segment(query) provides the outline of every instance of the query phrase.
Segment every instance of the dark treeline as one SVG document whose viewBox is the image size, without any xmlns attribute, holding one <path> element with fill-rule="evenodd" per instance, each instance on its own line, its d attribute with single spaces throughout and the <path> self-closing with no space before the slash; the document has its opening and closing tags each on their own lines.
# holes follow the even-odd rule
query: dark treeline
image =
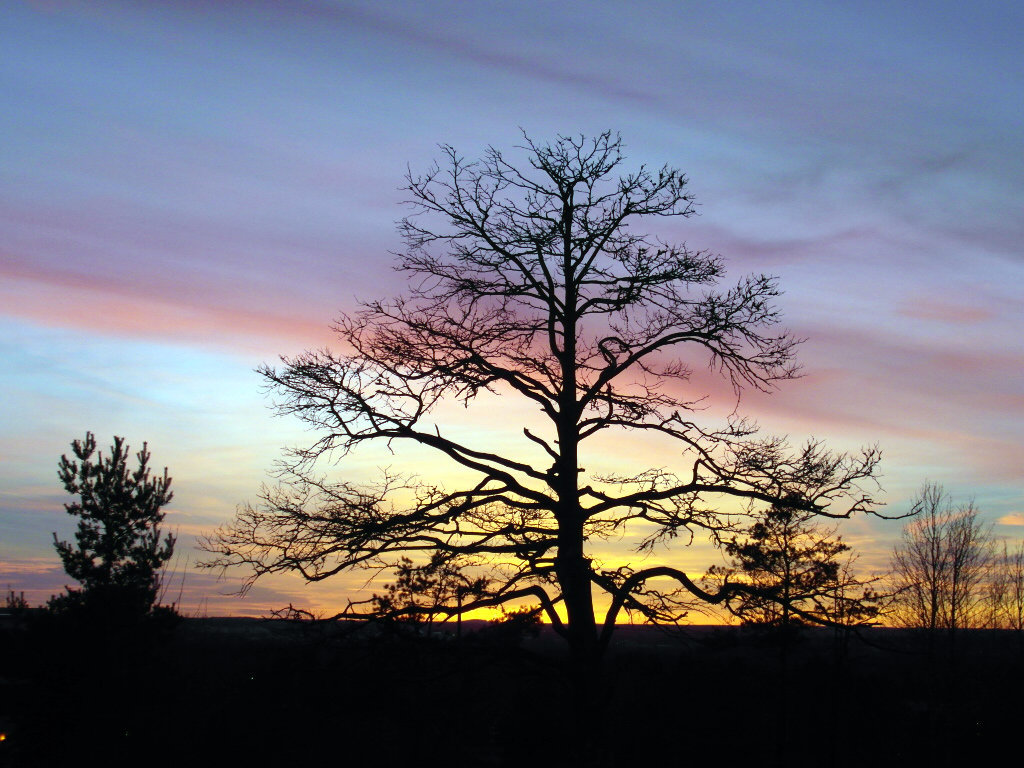
<svg viewBox="0 0 1024 768">
<path fill-rule="evenodd" d="M 1013 738 L 1024 668 L 1020 632 L 965 631 L 951 654 L 927 654 L 917 631 L 874 628 L 863 633 L 869 643 L 824 629 L 802 629 L 781 663 L 777 633 L 747 627 L 691 627 L 672 635 L 653 628 L 629 628 L 619 632 L 595 691 L 598 716 L 589 724 L 591 754 L 559 736 L 572 689 L 565 673 L 565 646 L 548 629 L 518 637 L 493 625 L 467 621 L 461 640 L 438 632 L 431 638 L 370 628 L 353 632 L 353 624 L 188 618 L 172 629 L 131 637 L 70 634 L 41 615 L 7 622 L 2 631 L 4 765 L 263 765 L 324 759 L 339 765 L 449 764 L 471 766 L 755 764 L 764 765 L 951 765 L 994 758 Z"/>
</svg>

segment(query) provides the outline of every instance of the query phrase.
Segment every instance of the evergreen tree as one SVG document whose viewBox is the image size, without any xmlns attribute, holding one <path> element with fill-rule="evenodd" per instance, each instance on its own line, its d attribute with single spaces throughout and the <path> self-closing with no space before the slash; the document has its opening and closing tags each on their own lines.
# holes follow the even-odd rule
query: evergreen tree
<svg viewBox="0 0 1024 768">
<path fill-rule="evenodd" d="M 127 622 L 152 615 L 159 593 L 161 567 L 172 557 L 175 541 L 174 535 L 161 536 L 160 525 L 165 515 L 163 508 L 173 499 L 166 467 L 162 476 L 150 476 L 148 444 L 135 455 L 139 466 L 133 470 L 128 467 L 129 449 L 122 437 L 115 437 L 109 457 L 97 452 L 94 434 L 88 431 L 84 440 L 72 442 L 74 458 L 61 457 L 57 473 L 67 492 L 80 498 L 64 507 L 69 514 L 79 518 L 74 543 L 59 540 L 54 532 L 54 543 L 66 573 L 81 584 L 81 588 L 66 587 L 68 593 L 51 598 L 50 607 L 58 612 L 82 612 L 90 618 Z"/>
<path fill-rule="evenodd" d="M 788 628 L 796 624 L 859 624 L 868 622 L 878 614 L 877 597 L 869 587 L 870 582 L 862 582 L 853 577 L 848 568 L 850 547 L 837 536 L 834 529 L 820 530 L 810 514 L 785 504 L 775 504 L 766 509 L 761 517 L 748 528 L 744 539 L 733 538 L 725 544 L 725 551 L 732 561 L 726 569 L 712 568 L 709 575 L 726 578 L 737 577 L 751 588 L 733 593 L 725 602 L 728 610 L 746 623 Z"/>
</svg>

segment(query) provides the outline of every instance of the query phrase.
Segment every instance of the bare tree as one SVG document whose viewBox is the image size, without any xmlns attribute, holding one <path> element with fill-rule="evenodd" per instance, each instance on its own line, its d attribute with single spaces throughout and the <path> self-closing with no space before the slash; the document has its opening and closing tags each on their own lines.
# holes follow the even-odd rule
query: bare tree
<svg viewBox="0 0 1024 768">
<path fill-rule="evenodd" d="M 983 626 L 991 628 L 1002 628 L 1008 604 L 1010 585 L 1008 569 L 1004 565 L 1009 558 L 1008 546 L 1003 542 L 1001 554 L 994 544 L 992 548 L 992 561 L 988 580 L 982 590 L 981 598 L 983 618 Z"/>
<path fill-rule="evenodd" d="M 1005 607 L 1005 626 L 1019 633 L 1024 631 L 1024 541 L 1019 541 L 1014 549 L 1010 552 L 1004 551 L 1003 566 L 1007 575 L 1008 586 Z"/>
<path fill-rule="evenodd" d="M 944 601 L 948 587 L 949 555 L 945 539 L 945 516 L 943 505 L 948 502 L 943 489 L 938 484 L 926 483 L 912 505 L 913 520 L 904 527 L 901 541 L 894 549 L 891 561 L 895 591 L 900 595 L 894 606 L 894 617 L 903 625 L 928 629 L 933 633 L 941 626 Z"/>
<path fill-rule="evenodd" d="M 1011 629 L 1019 632 L 1024 631 L 1024 542 L 1018 542 L 1012 551 L 1007 543 L 1003 540 L 1001 550 L 994 550 L 991 574 L 983 594 L 988 626 L 1001 629 Z"/>
<path fill-rule="evenodd" d="M 893 614 L 897 621 L 907 626 L 928 629 L 932 635 L 945 629 L 952 639 L 958 629 L 985 623 L 980 606 L 991 560 L 991 531 L 981 520 L 979 511 L 972 502 L 956 507 L 940 484 L 927 482 L 911 506 L 915 517 L 903 529 L 901 541 L 895 546 L 891 562 L 894 591 L 898 593 Z"/>
<path fill-rule="evenodd" d="M 468 162 L 451 147 L 443 147 L 444 163 L 406 179 L 412 213 L 398 227 L 406 245 L 398 268 L 411 280 L 407 294 L 391 301 L 373 301 L 335 323 L 344 353 L 310 351 L 262 370 L 280 413 L 297 416 L 321 435 L 312 446 L 289 453 L 280 483 L 206 540 L 210 566 L 248 566 L 252 577 L 292 570 L 315 582 L 349 568 L 396 568 L 404 557 L 427 559 L 441 552 L 453 568 L 477 568 L 490 586 L 485 593 L 444 610 L 461 611 L 526 599 L 535 601 L 584 666 L 599 659 L 623 608 L 651 621 L 676 619 L 687 596 L 718 602 L 742 584 L 707 593 L 670 563 L 635 569 L 601 564 L 591 552 L 591 541 L 635 535 L 643 551 L 702 530 L 714 538 L 733 529 L 727 500 L 773 502 L 785 498 L 802 510 L 837 517 L 874 510 L 872 497 L 858 482 L 872 479 L 879 453 L 832 454 L 815 440 L 794 451 L 781 439 L 759 436 L 755 424 L 734 416 L 714 428 L 696 423 L 703 393 L 688 391 L 692 362 L 701 358 L 739 393 L 746 388 L 767 391 L 796 374 L 794 337 L 778 329 L 775 278 L 753 274 L 724 289 L 721 257 L 644 234 L 636 225 L 691 217 L 696 210 L 683 173 L 669 167 L 622 172 L 621 140 L 606 132 L 593 139 L 562 136 L 547 146 L 524 137 L 525 162 L 517 165 L 491 147 L 478 162 Z M 340 459 L 366 443 L 421 446 L 476 478 L 451 489 L 438 480 L 386 473 L 375 486 L 327 480 L 321 459 Z M 440 403 L 455 401 L 472 407 L 485 392 L 534 406 L 538 425 L 521 428 L 521 450 L 480 445 L 434 421 Z M 586 475 L 583 458 L 599 434 L 640 433 L 661 443 L 677 470 L 646 467 L 611 475 Z M 594 589 L 610 595 L 601 624 L 595 613 Z M 480 408 L 480 422 L 503 424 L 502 415 Z"/>
</svg>

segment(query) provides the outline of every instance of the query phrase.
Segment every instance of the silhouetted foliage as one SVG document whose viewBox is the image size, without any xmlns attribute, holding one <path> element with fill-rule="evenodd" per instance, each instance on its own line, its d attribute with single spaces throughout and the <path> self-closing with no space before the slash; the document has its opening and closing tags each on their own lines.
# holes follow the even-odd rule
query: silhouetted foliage
<svg viewBox="0 0 1024 768">
<path fill-rule="evenodd" d="M 541 630 L 541 608 L 524 606 L 509 610 L 502 606 L 502 613 L 500 617 L 490 621 L 487 629 L 483 631 L 485 635 L 491 638 L 498 638 L 513 644 L 517 643 L 526 636 L 537 637 Z"/>
<path fill-rule="evenodd" d="M 460 610 L 527 601 L 539 607 L 584 665 L 599 659 L 623 609 L 647 621 L 676 621 L 695 599 L 716 602 L 747 587 L 731 583 L 715 594 L 703 590 L 681 570 L 666 564 L 635 568 L 600 563 L 592 542 L 634 536 L 644 554 L 701 530 L 713 539 L 734 530 L 729 501 L 789 502 L 802 511 L 838 517 L 873 509 L 872 498 L 857 482 L 873 477 L 879 454 L 872 448 L 857 455 L 831 454 L 816 440 L 794 451 L 783 439 L 759 436 L 756 425 L 735 416 L 714 427 L 696 423 L 704 392 L 690 392 L 690 351 L 730 383 L 737 397 L 745 388 L 766 391 L 795 375 L 795 338 L 778 328 L 776 280 L 753 274 L 725 287 L 722 258 L 646 234 L 638 226 L 691 217 L 696 210 L 684 174 L 670 167 L 624 171 L 620 138 L 608 132 L 593 139 L 561 136 L 547 146 L 524 137 L 525 161 L 517 165 L 492 147 L 475 163 L 444 146 L 444 163 L 406 179 L 412 213 L 398 227 L 406 245 L 398 268 L 411 279 L 407 295 L 390 301 L 371 301 L 335 323 L 343 352 L 311 351 L 261 369 L 281 414 L 295 415 L 319 433 L 315 444 L 288 454 L 281 485 L 263 489 L 261 504 L 242 506 L 235 519 L 205 540 L 211 567 L 247 566 L 251 582 L 265 574 L 292 570 L 315 582 L 350 568 L 400 568 L 404 558 L 428 559 L 437 552 L 458 572 L 476 572 L 486 587 L 456 607 Z M 375 442 L 398 452 L 406 444 L 428 449 L 470 478 L 457 487 L 387 471 L 376 485 L 328 480 L 320 465 Z M 508 417 L 487 400 L 493 394 L 534 407 L 537 421 L 524 426 L 519 447 L 473 444 L 473 434 L 446 429 L 435 420 L 441 403 L 485 401 L 479 423 L 504 424 Z M 662 443 L 665 459 L 679 468 L 624 468 L 621 473 L 586 476 L 581 453 L 603 435 L 637 433 Z M 611 598 L 601 623 L 595 615 L 594 588 Z"/>
<path fill-rule="evenodd" d="M 9 589 L 5 598 L 5 611 L 13 615 L 18 615 L 23 614 L 29 610 L 29 604 L 25 597 L 24 592 L 15 593 L 13 589 Z"/>
<path fill-rule="evenodd" d="M 461 618 L 464 604 L 487 594 L 489 586 L 487 578 L 468 576 L 440 552 L 434 552 L 427 564 L 417 565 L 407 557 L 402 557 L 396 570 L 396 581 L 386 585 L 384 594 L 374 594 L 370 600 L 375 615 L 384 619 L 417 624 L 423 623 L 429 636 L 435 619 L 439 614 L 446 619 L 454 614 L 461 632 Z"/>
<path fill-rule="evenodd" d="M 873 580 L 861 580 L 852 575 L 850 549 L 832 529 L 820 530 L 812 514 L 784 504 L 775 504 L 765 509 L 750 527 L 744 531 L 744 538 L 733 537 L 725 543 L 724 550 L 731 560 L 729 567 L 712 567 L 709 572 L 711 579 L 725 581 L 735 576 L 752 586 L 753 590 L 732 594 L 725 601 L 725 607 L 745 623 L 787 628 L 801 624 L 842 625 L 849 626 L 870 623 L 879 613 L 879 596 L 871 587 Z"/>
<path fill-rule="evenodd" d="M 166 613 L 170 608 L 159 609 L 156 605 L 160 584 L 160 569 L 172 557 L 175 541 L 174 535 L 161 536 L 160 525 L 166 515 L 162 508 L 173 499 L 166 467 L 162 476 L 150 476 L 148 445 L 136 454 L 137 468 L 129 469 L 129 448 L 121 437 L 115 437 L 109 457 L 97 452 L 94 434 L 87 432 L 85 440 L 72 442 L 73 459 L 61 456 L 58 475 L 67 492 L 80 498 L 64 508 L 79 520 L 74 543 L 59 540 L 54 532 L 54 543 L 66 573 L 81 584 L 81 588 L 67 587 L 67 593 L 51 599 L 49 606 L 52 611 L 115 624 L 129 623 L 152 615 L 155 610 Z"/>
</svg>

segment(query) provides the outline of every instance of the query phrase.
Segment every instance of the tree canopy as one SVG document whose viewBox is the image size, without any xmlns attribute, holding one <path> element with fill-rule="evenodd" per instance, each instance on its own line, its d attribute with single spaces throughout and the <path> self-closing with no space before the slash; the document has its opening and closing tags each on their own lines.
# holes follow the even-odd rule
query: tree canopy
<svg viewBox="0 0 1024 768">
<path fill-rule="evenodd" d="M 796 339 L 780 327 L 775 278 L 759 273 L 725 284 L 723 259 L 712 253 L 669 242 L 640 228 L 696 213 L 686 176 L 672 167 L 626 169 L 621 138 L 608 131 L 594 138 L 560 136 L 548 145 L 525 138 L 515 160 L 493 146 L 474 162 L 445 145 L 441 162 L 405 180 L 412 213 L 398 225 L 404 243 L 397 269 L 408 278 L 408 290 L 396 299 L 371 301 L 336 322 L 340 351 L 313 350 L 260 369 L 281 413 L 296 416 L 317 432 L 315 443 L 287 454 L 281 480 L 205 541 L 210 566 L 246 566 L 252 580 L 269 573 L 294 570 L 313 582 L 352 568 L 398 568 L 407 556 L 476 572 L 488 588 L 442 610 L 459 611 L 529 599 L 567 639 L 577 658 L 598 658 L 623 609 L 652 621 L 674 620 L 691 600 L 720 601 L 740 584 L 707 593 L 668 560 L 638 569 L 599 562 L 593 543 L 635 534 L 644 553 L 662 553 L 661 544 L 702 531 L 717 540 L 736 525 L 729 499 L 770 504 L 783 499 L 801 510 L 836 517 L 874 509 L 869 487 L 879 453 L 834 454 L 814 439 L 794 449 L 784 439 L 761 435 L 755 423 L 734 415 L 717 424 L 700 423 L 704 392 L 693 391 L 691 366 L 703 362 L 730 384 L 736 396 L 748 389 L 768 391 L 797 374 Z M 531 404 L 541 425 L 522 428 L 522 452 L 498 450 L 436 420 L 441 403 L 456 401 L 472 407 L 485 392 Z M 342 460 L 363 444 L 385 444 L 398 455 L 408 443 L 430 450 L 473 479 L 453 488 L 440 479 L 387 470 L 374 485 L 330 478 L 323 459 Z M 666 465 L 595 476 L 581 466 L 580 453 L 600 435 L 631 433 L 662 441 Z M 601 623 L 595 618 L 595 590 L 610 595 Z M 489 411 L 483 418 L 499 424 L 502 416 Z"/>
</svg>

